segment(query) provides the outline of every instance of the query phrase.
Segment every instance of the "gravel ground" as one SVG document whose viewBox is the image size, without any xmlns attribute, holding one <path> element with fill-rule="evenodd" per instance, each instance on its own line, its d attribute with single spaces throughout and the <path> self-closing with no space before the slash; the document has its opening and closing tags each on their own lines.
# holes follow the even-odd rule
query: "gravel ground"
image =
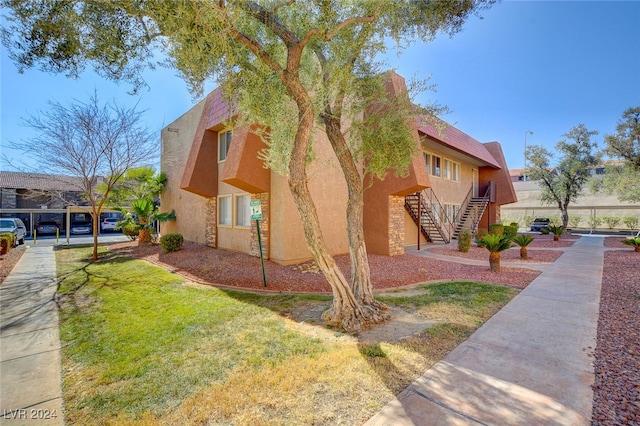
<svg viewBox="0 0 640 426">
<path fill-rule="evenodd" d="M 592 425 L 640 425 L 640 254 L 621 244 L 622 238 L 605 238 L 605 247 L 609 248 L 605 255 L 597 339 L 594 362 L 596 377 L 593 387 L 594 395 Z M 139 246 L 134 242 L 114 245 L 111 249 L 159 264 L 196 281 L 251 290 L 263 291 L 259 259 L 247 255 L 211 249 L 205 246 L 188 243 L 179 252 L 165 253 L 157 246 Z M 393 257 L 369 255 L 374 288 L 379 291 L 426 281 L 470 279 L 509 285 L 519 288 L 526 287 L 539 273 L 525 269 L 508 267 L 509 261 L 519 261 L 519 247 L 503 253 L 504 264 L 500 273 L 491 273 L 486 266 L 472 266 L 409 255 Z M 268 284 L 267 290 L 274 292 L 330 292 L 321 275 L 314 273 L 311 262 L 299 267 L 278 265 L 271 262 L 265 262 Z M 530 262 L 553 262 L 562 252 L 562 247 L 570 246 L 578 236 L 563 236 L 560 241 L 554 242 L 551 237 L 539 235 L 529 247 Z M 24 253 L 24 246 L 19 246 L 0 259 L 0 283 L 4 279 Z M 486 250 L 476 248 L 466 255 L 459 254 L 452 245 L 440 248 L 431 248 L 454 256 L 478 259 L 487 258 Z M 347 256 L 338 256 L 335 260 L 348 277 L 349 261 Z"/>
<path fill-rule="evenodd" d="M 593 386 L 594 397 L 592 425 L 640 425 L 640 253 L 634 252 L 632 248 L 622 249 L 621 238 L 606 238 L 605 247 L 616 249 L 605 253 L 597 337 L 597 346 L 595 352 L 595 365 L 596 380 Z"/>
<path fill-rule="evenodd" d="M 182 250 L 164 254 L 159 246 L 139 246 L 135 241 L 111 245 L 112 249 L 159 264 L 192 280 L 204 283 L 212 283 L 217 286 L 233 287 L 251 290 L 264 290 L 259 259 L 245 254 L 213 249 L 206 246 L 192 243 L 185 243 Z M 489 270 L 488 253 L 486 253 L 487 266 L 476 266 L 438 260 L 407 254 L 393 257 L 378 255 L 369 255 L 369 260 L 374 291 L 382 291 L 423 282 L 447 280 L 473 280 L 507 285 L 518 288 L 525 288 L 540 272 L 522 268 L 502 267 L 501 273 L 493 273 Z M 266 290 L 273 292 L 331 293 L 330 287 L 322 275 L 316 272 L 312 261 L 298 266 L 284 266 L 265 260 L 265 267 L 268 285 Z M 348 255 L 335 256 L 336 262 L 348 279 L 350 275 L 350 264 Z"/>
</svg>

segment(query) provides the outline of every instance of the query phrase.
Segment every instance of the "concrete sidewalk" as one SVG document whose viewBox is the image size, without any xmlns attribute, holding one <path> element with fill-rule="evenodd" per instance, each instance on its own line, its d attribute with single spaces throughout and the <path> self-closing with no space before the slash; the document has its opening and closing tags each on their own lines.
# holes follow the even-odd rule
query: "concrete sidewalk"
<svg viewBox="0 0 640 426">
<path fill-rule="evenodd" d="M 594 374 L 591 357 L 595 347 L 604 252 L 603 238 L 583 236 L 525 289 L 470 337 L 402 392 L 365 424 L 369 426 L 395 425 L 589 425 L 591 420 Z"/>
<path fill-rule="evenodd" d="M 53 246 L 43 246 L 28 247 L 22 257 L 11 273 L 0 286 L 0 425 L 64 425 L 61 382 L 61 361 L 57 306 L 55 302 L 56 284 L 56 267 Z"/>
</svg>

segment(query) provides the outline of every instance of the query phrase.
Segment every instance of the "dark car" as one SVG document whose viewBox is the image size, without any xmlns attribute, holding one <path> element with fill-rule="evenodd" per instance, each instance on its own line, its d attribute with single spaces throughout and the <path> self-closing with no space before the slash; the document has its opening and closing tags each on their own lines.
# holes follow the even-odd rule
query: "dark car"
<svg viewBox="0 0 640 426">
<path fill-rule="evenodd" d="M 42 221 L 37 225 L 36 230 L 37 234 L 40 235 L 53 235 L 57 233 L 59 229 L 59 227 L 57 223 L 53 221 Z"/>
<path fill-rule="evenodd" d="M 536 218 L 531 224 L 530 230 L 534 232 L 539 232 L 543 229 L 548 229 L 548 228 L 550 224 L 550 219 L 548 218 Z"/>
<path fill-rule="evenodd" d="M 78 222 L 71 225 L 70 232 L 72 234 L 91 234 L 92 232 L 92 224 L 89 222 L 81 222 L 83 223 Z"/>
</svg>

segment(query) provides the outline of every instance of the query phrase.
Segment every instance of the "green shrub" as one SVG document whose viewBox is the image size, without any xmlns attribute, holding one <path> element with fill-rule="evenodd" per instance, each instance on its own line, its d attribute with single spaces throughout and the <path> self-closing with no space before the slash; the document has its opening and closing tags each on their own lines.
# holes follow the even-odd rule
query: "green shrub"
<svg viewBox="0 0 640 426">
<path fill-rule="evenodd" d="M 129 223 L 122 226 L 122 230 L 123 234 L 129 238 L 130 240 L 134 240 L 137 239 L 139 232 L 139 228 L 136 224 L 132 223 Z"/>
<path fill-rule="evenodd" d="M 548 235 L 550 234 L 550 230 L 547 228 L 541 228 L 540 231 L 540 233 L 544 235 Z"/>
<path fill-rule="evenodd" d="M 603 217 L 603 222 L 607 225 L 608 229 L 612 229 L 614 228 L 620 223 L 621 219 L 619 217 L 609 216 L 605 216 L 607 217 Z"/>
<path fill-rule="evenodd" d="M 489 229 L 489 234 L 494 235 L 504 235 L 504 230 L 505 226 L 500 223 L 493 223 L 495 224 L 490 224 Z"/>
<path fill-rule="evenodd" d="M 582 220 L 581 216 L 577 215 L 571 215 L 569 219 L 569 226 L 573 227 L 571 228 L 578 228 Z"/>
<path fill-rule="evenodd" d="M 636 217 L 631 216 L 627 216 L 622 219 L 622 220 L 625 225 L 628 229 L 635 229 L 638 227 L 639 219 Z"/>
<path fill-rule="evenodd" d="M 181 233 L 169 233 L 169 234 L 163 235 L 160 239 L 160 244 L 162 248 L 165 252 L 170 252 L 180 250 L 184 242 L 184 239 Z"/>
<path fill-rule="evenodd" d="M 476 239 L 481 239 L 488 235 L 488 231 L 486 229 L 482 228 L 481 228 L 476 231 Z"/>
<path fill-rule="evenodd" d="M 517 235 L 518 227 L 519 226 L 515 226 L 512 225 L 504 227 L 504 235 L 512 239 L 513 238 Z"/>
<path fill-rule="evenodd" d="M 14 233 L 4 233 L 0 234 L 0 252 L 1 254 L 5 254 L 9 252 L 11 248 L 15 245 L 14 237 Z"/>
<path fill-rule="evenodd" d="M 598 217 L 590 217 L 588 221 L 588 224 L 590 228 L 595 229 L 593 228 L 598 228 L 601 224 L 602 223 L 602 219 Z"/>
<path fill-rule="evenodd" d="M 458 250 L 461 252 L 465 252 L 465 253 L 470 251 L 472 236 L 471 231 L 468 229 L 463 229 L 460 233 L 458 237 Z"/>
</svg>

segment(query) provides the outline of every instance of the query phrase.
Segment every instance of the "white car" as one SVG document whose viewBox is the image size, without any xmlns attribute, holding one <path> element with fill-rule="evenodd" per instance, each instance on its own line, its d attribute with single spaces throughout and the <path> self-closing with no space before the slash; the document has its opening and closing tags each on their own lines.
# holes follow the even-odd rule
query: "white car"
<svg viewBox="0 0 640 426">
<path fill-rule="evenodd" d="M 105 218 L 101 223 L 101 231 L 105 232 L 106 231 L 116 231 L 117 226 L 119 219 L 115 218 Z"/>
<path fill-rule="evenodd" d="M 26 227 L 22 220 L 18 218 L 0 218 L 0 233 L 14 233 L 14 244 L 16 245 L 20 244 L 21 246 L 24 242 L 27 232 Z"/>
</svg>

